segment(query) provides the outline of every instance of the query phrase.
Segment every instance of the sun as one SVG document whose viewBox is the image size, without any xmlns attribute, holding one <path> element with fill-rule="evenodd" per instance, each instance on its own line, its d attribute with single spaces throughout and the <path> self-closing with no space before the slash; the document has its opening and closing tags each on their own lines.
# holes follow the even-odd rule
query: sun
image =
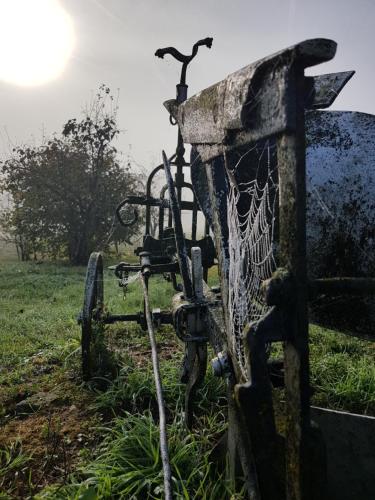
<svg viewBox="0 0 375 500">
<path fill-rule="evenodd" d="M 74 46 L 74 30 L 72 20 L 58 0 L 0 0 L 0 80 L 22 86 L 35 86 L 44 84 L 58 77 L 63 71 L 72 53 Z"/>
</svg>

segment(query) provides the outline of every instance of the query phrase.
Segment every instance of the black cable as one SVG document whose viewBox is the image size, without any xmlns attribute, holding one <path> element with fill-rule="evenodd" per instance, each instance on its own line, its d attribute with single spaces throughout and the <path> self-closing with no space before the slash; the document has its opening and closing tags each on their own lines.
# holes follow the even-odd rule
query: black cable
<svg viewBox="0 0 375 500">
<path fill-rule="evenodd" d="M 159 362 L 157 352 L 157 348 L 154 331 L 150 308 L 147 283 L 146 280 L 149 278 L 143 273 L 141 273 L 141 278 L 143 289 L 145 309 L 145 313 L 152 353 L 152 360 L 158 405 L 159 415 L 160 441 L 160 450 L 163 467 L 164 480 L 165 500 L 172 500 L 171 471 L 169 457 L 166 424 L 166 419 L 164 399 L 159 366 Z"/>
</svg>

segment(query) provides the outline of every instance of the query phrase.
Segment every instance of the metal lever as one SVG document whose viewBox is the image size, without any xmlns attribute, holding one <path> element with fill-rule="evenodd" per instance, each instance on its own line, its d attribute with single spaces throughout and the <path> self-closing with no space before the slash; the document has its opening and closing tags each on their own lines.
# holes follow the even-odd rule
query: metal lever
<svg viewBox="0 0 375 500">
<path fill-rule="evenodd" d="M 162 58 L 167 54 L 169 54 L 177 60 L 183 64 L 181 74 L 180 84 L 185 85 L 186 83 L 186 72 L 187 66 L 191 61 L 198 53 L 199 46 L 205 46 L 208 48 L 212 47 L 213 38 L 207 36 L 207 38 L 200 40 L 193 45 L 192 51 L 191 55 L 184 55 L 175 48 L 173 47 L 168 47 L 159 49 L 155 52 L 155 56 Z"/>
</svg>

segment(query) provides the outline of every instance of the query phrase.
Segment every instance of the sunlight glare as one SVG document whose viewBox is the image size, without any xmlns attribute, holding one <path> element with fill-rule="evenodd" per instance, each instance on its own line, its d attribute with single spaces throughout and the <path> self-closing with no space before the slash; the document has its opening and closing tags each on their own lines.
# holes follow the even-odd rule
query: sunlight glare
<svg viewBox="0 0 375 500">
<path fill-rule="evenodd" d="M 74 44 L 74 33 L 72 20 L 58 0 L 0 0 L 0 80 L 22 86 L 34 86 L 43 84 L 58 77 L 63 71 L 73 50 Z"/>
</svg>

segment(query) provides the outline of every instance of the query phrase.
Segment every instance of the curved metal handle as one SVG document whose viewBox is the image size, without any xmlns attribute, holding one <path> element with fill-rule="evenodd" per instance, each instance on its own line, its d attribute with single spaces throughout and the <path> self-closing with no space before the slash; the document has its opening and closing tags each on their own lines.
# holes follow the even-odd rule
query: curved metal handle
<svg viewBox="0 0 375 500">
<path fill-rule="evenodd" d="M 165 55 L 169 54 L 177 60 L 182 63 L 187 63 L 191 61 L 196 55 L 198 51 L 199 46 L 205 46 L 208 48 L 212 47 L 213 37 L 207 37 L 207 38 L 200 40 L 193 45 L 192 51 L 192 55 L 185 55 L 173 47 L 160 48 L 155 52 L 155 56 L 163 59 Z"/>
<path fill-rule="evenodd" d="M 183 64 L 181 74 L 180 84 L 185 85 L 186 83 L 186 72 L 187 66 L 191 61 L 197 54 L 200 46 L 205 46 L 208 48 L 212 47 L 213 37 L 207 37 L 207 38 L 200 40 L 193 45 L 192 51 L 191 55 L 185 55 L 173 47 L 168 47 L 159 49 L 155 52 L 155 56 L 161 58 L 168 54 L 170 55 Z"/>
<path fill-rule="evenodd" d="M 129 204 L 128 199 L 125 199 L 117 206 L 116 211 L 116 215 L 119 222 L 123 227 L 130 227 L 134 225 L 138 221 L 139 217 L 139 213 L 138 213 L 137 209 L 134 208 L 133 213 L 133 219 L 129 221 L 124 221 L 122 218 L 121 213 L 121 209 L 127 204 Z"/>
<path fill-rule="evenodd" d="M 202 39 L 195 43 L 192 50 L 192 54 L 191 59 L 193 59 L 197 53 L 198 51 L 199 46 L 205 46 L 210 49 L 211 49 L 213 41 L 213 38 L 211 37 L 207 37 L 204 39 Z"/>
</svg>

